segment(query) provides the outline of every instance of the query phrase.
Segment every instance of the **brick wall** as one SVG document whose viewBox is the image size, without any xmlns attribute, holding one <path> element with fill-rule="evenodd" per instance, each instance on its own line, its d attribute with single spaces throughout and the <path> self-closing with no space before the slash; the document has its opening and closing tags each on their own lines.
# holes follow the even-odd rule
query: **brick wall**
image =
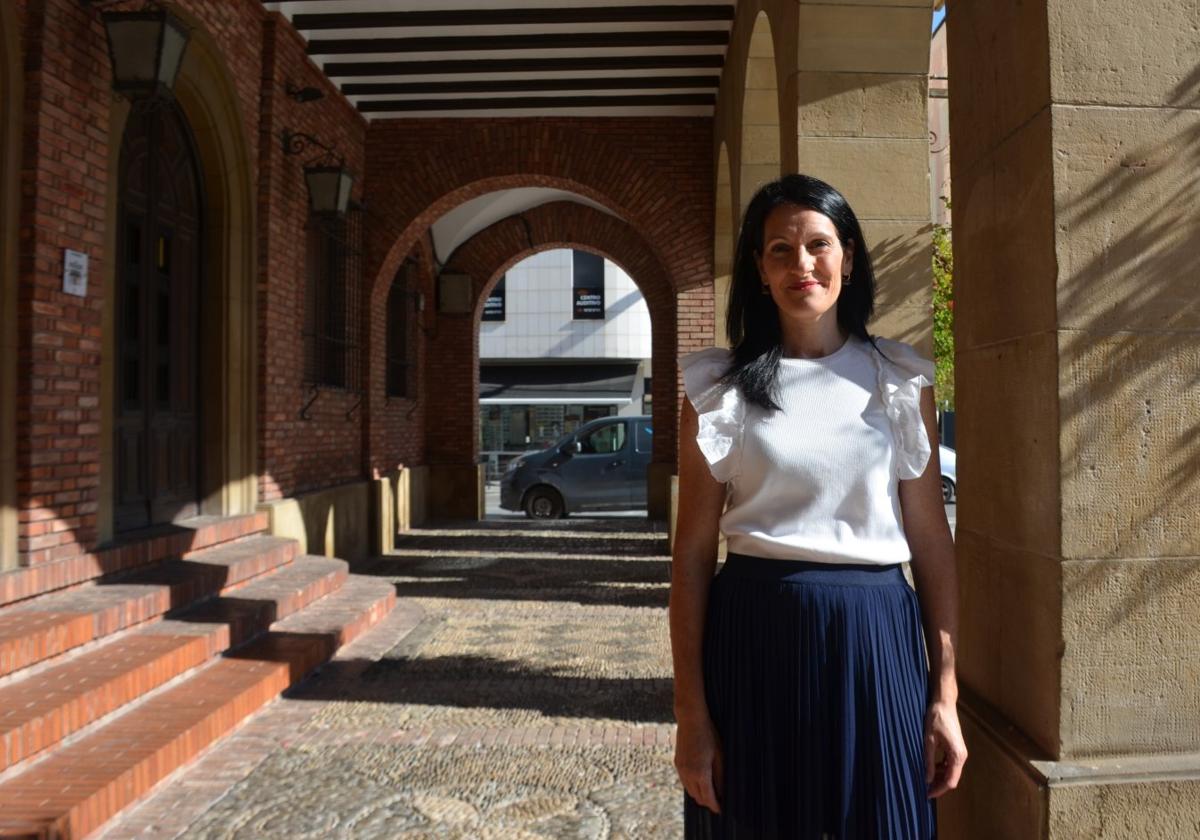
<svg viewBox="0 0 1200 840">
<path fill-rule="evenodd" d="M 352 106 L 340 96 L 305 54 L 303 41 L 282 17 L 272 14 L 264 25 L 259 166 L 259 247 L 260 275 L 258 305 L 260 496 L 264 501 L 363 478 L 363 411 L 360 394 L 343 388 L 319 387 L 315 393 L 304 381 L 304 341 L 306 270 L 306 227 L 309 205 L 303 165 L 323 153 L 315 146 L 295 155 L 285 155 L 280 137 L 284 129 L 308 134 L 337 150 L 356 177 L 353 197 L 361 199 L 366 123 Z M 285 94 L 288 84 L 298 88 L 313 86 L 325 92 L 325 98 L 301 104 Z M 306 420 L 300 412 L 311 401 Z"/>
<path fill-rule="evenodd" d="M 21 197 L 18 266 L 18 432 L 17 436 L 18 552 L 35 562 L 75 552 L 79 543 L 93 539 L 97 506 L 99 405 L 100 297 L 96 282 L 103 229 L 106 111 L 103 84 L 98 79 L 100 57 L 89 47 L 89 16 L 78 9 L 39 3 L 21 3 L 26 74 L 21 170 Z M 92 261 L 89 294 L 84 299 L 61 293 L 62 247 L 88 252 Z"/>
<path fill-rule="evenodd" d="M 25 564 L 36 564 L 78 555 L 96 541 L 100 467 L 100 363 L 103 302 L 104 243 L 108 192 L 109 128 L 112 100 L 109 59 L 100 15 L 72 0 L 17 0 L 25 61 L 18 279 L 18 402 L 17 435 L 18 549 Z M 240 109 L 253 126 L 258 106 L 259 28 L 263 13 L 258 3 L 186 0 L 179 7 L 205 22 L 206 29 L 222 44 L 238 88 Z M 86 252 L 90 259 L 88 294 L 81 298 L 62 293 L 63 248 Z"/>
<path fill-rule="evenodd" d="M 410 278 L 410 293 L 421 293 L 424 301 L 424 311 L 417 312 L 414 298 L 409 300 L 410 314 L 407 354 L 411 364 L 408 381 L 409 396 L 403 398 L 386 396 L 372 403 L 368 424 L 371 435 L 372 467 L 376 475 L 386 474 L 404 466 L 427 464 L 426 430 L 428 381 L 441 382 L 437 379 L 430 380 L 428 369 L 430 346 L 427 336 L 434 334 L 437 319 L 435 307 L 433 249 L 429 234 L 423 236 L 408 256 L 414 261 Z M 387 352 L 385 343 L 379 352 Z"/>
<path fill-rule="evenodd" d="M 108 197 L 118 184 L 109 182 L 109 137 L 113 106 L 107 45 L 100 15 L 72 0 L 23 0 L 17 4 L 25 53 L 26 100 L 23 120 L 18 311 L 18 444 L 19 550 L 24 564 L 34 565 L 75 556 L 95 548 L 100 487 L 101 357 Z M 321 395 L 309 424 L 298 420 L 304 268 L 304 229 L 307 201 L 301 166 L 308 156 L 284 157 L 278 137 L 282 127 L 312 133 L 343 152 L 362 182 L 365 123 L 306 58 L 301 40 L 287 24 L 252 0 L 185 0 L 173 6 L 218 46 L 237 96 L 258 195 L 258 393 L 261 494 L 267 499 L 362 476 L 364 422 L 360 414 L 345 418 L 355 398 L 339 391 Z M 81 299 L 61 292 L 62 249 L 84 250 L 90 257 L 88 295 Z M 304 106 L 283 95 L 285 84 L 322 86 L 328 96 Z"/>
<path fill-rule="evenodd" d="M 366 124 L 307 58 L 302 41 L 285 21 L 253 0 L 179 0 L 174 7 L 216 45 L 236 91 L 257 199 L 257 438 L 260 498 L 269 500 L 383 473 L 402 465 L 470 461 L 478 432 L 474 373 L 478 339 L 476 318 L 437 317 L 434 278 L 440 268 L 432 251 L 428 225 L 454 206 L 497 188 L 543 186 L 571 189 L 617 211 L 627 227 L 588 224 L 591 241 L 561 227 L 575 216 L 546 221 L 545 241 L 575 241 L 624 263 L 664 311 L 673 307 L 675 290 L 702 287 L 711 278 L 711 121 L 706 119 L 419 119 Z M 109 194 L 110 124 L 114 108 L 106 43 L 100 15 L 73 0 L 15 0 L 25 57 L 18 279 L 18 547 L 23 563 L 32 565 L 79 556 L 96 548 L 101 479 L 101 360 Z M 360 406 L 357 394 L 323 388 L 305 421 L 299 415 L 309 395 L 303 381 L 306 190 L 301 169 L 309 155 L 284 156 L 279 137 L 283 128 L 313 134 L 345 156 L 367 208 L 364 307 L 367 391 Z M 386 299 L 389 285 L 403 259 L 410 258 L 426 308 L 413 316 L 410 398 L 388 398 L 385 393 Z M 674 367 L 676 325 L 672 317 L 655 319 L 655 404 L 669 405 Z M 84 250 L 90 257 L 89 293 L 80 299 L 61 292 L 62 249 Z M 285 85 L 320 87 L 325 98 L 303 105 L 284 95 Z M 521 255 L 501 236 L 487 262 L 513 261 Z M 617 243 L 622 230 L 638 232 L 641 245 Z"/>
</svg>

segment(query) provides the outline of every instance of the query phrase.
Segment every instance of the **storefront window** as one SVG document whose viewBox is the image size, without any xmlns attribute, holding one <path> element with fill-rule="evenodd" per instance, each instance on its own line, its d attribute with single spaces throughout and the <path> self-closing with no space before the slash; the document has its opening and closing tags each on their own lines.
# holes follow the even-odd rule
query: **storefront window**
<svg viewBox="0 0 1200 840">
<path fill-rule="evenodd" d="M 499 452 L 518 453 L 551 445 L 565 434 L 572 433 L 583 424 L 593 419 L 617 414 L 617 406 L 568 404 L 564 405 L 485 405 L 480 407 L 481 429 L 480 449 L 482 453 Z"/>
</svg>

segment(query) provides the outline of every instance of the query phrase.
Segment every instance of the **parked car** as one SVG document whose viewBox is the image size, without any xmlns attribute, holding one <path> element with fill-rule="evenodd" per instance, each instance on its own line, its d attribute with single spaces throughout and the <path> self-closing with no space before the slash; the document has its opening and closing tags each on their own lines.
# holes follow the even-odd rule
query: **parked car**
<svg viewBox="0 0 1200 840">
<path fill-rule="evenodd" d="M 956 451 L 944 445 L 939 445 L 939 453 L 943 499 L 944 503 L 948 504 L 956 501 Z"/>
<path fill-rule="evenodd" d="M 531 518 L 556 519 L 572 512 L 644 508 L 647 502 L 646 477 L 652 450 L 652 428 L 650 415 L 602 417 L 591 421 L 542 450 L 530 452 L 511 460 L 500 484 L 500 506 L 507 511 L 523 511 Z"/>
</svg>

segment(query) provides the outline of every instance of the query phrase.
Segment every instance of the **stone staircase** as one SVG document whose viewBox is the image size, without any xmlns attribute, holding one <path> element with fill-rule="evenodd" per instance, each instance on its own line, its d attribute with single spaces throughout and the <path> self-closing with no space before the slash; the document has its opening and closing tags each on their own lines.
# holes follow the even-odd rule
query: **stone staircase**
<svg viewBox="0 0 1200 840">
<path fill-rule="evenodd" d="M 395 604 L 394 588 L 387 580 L 351 575 L 344 561 L 298 554 L 295 541 L 266 536 L 261 517 L 242 517 L 243 522 L 205 521 L 183 540 L 155 537 L 127 550 L 133 570 L 0 606 L 0 839 L 78 840 L 86 837 L 165 778 L 384 617 Z"/>
</svg>

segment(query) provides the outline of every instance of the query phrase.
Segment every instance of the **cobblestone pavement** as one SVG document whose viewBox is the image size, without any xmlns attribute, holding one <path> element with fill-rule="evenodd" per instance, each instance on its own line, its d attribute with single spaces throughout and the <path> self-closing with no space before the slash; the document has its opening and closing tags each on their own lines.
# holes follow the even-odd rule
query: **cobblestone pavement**
<svg viewBox="0 0 1200 840">
<path fill-rule="evenodd" d="M 681 836 L 681 790 L 673 773 L 669 649 L 666 620 L 668 568 L 664 526 L 634 517 L 573 518 L 560 522 L 492 521 L 413 532 L 395 553 L 377 561 L 370 572 L 395 580 L 401 603 L 393 614 L 289 695 L 276 701 L 104 831 L 103 838 L 407 838 L 661 838 Z"/>
</svg>

